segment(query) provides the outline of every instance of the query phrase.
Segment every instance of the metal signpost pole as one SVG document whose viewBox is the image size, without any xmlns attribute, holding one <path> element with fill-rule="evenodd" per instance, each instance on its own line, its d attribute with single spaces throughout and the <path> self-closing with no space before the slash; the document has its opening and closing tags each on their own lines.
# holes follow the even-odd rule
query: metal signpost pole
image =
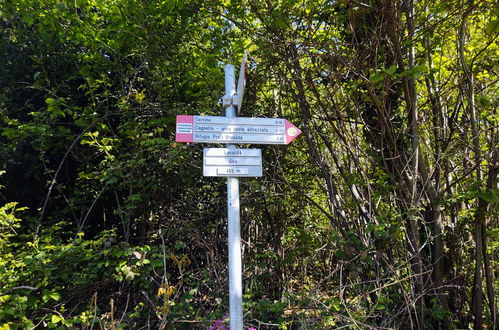
<svg viewBox="0 0 499 330">
<path fill-rule="evenodd" d="M 240 223 L 239 181 L 237 177 L 227 177 L 227 195 L 228 217 L 228 242 L 229 276 L 229 297 L 230 319 L 230 330 L 243 330 L 242 295 L 242 273 L 241 250 Z M 224 67 L 225 77 L 225 98 L 231 98 L 235 93 L 235 69 L 233 65 L 227 65 Z M 226 117 L 236 117 L 236 110 L 235 106 L 231 104 L 226 109 Z M 236 149 L 236 146 L 228 144 L 228 148 L 232 150 Z"/>
<path fill-rule="evenodd" d="M 228 236 L 229 298 L 230 316 L 230 330 L 243 330 L 242 291 L 242 271 L 241 252 L 240 217 L 239 184 L 238 177 L 262 177 L 262 160 L 261 149 L 238 149 L 234 144 L 282 144 L 286 145 L 292 142 L 301 132 L 298 128 L 285 119 L 277 118 L 252 118 L 238 117 L 243 99 L 246 78 L 246 57 L 241 64 L 237 93 L 235 83 L 235 69 L 233 65 L 224 66 L 225 76 L 225 94 L 223 98 L 223 104 L 226 109 L 226 116 L 208 116 L 176 115 L 176 142 L 191 143 L 228 143 L 226 148 L 205 148 L 203 152 L 203 176 L 227 176 Z"/>
</svg>

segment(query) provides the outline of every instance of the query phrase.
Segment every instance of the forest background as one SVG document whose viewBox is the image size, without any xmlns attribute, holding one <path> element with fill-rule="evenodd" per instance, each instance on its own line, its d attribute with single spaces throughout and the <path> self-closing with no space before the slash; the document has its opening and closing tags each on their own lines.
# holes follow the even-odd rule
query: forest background
<svg viewBox="0 0 499 330">
<path fill-rule="evenodd" d="M 174 140 L 175 115 L 223 115 L 220 99 L 223 94 L 223 64 L 239 64 L 245 49 L 249 55 L 248 79 L 242 115 L 248 117 L 276 117 L 289 119 L 304 132 L 290 146 L 263 146 L 264 177 L 241 179 L 245 325 L 260 329 L 389 328 L 411 329 L 497 328 L 498 222 L 498 4 L 493 1 L 465 0 L 340 1 L 172 0 L 1 0 L 0 9 L 0 329 L 57 328 L 221 328 L 228 310 L 225 179 L 202 177 L 202 145 L 177 144 Z"/>
</svg>

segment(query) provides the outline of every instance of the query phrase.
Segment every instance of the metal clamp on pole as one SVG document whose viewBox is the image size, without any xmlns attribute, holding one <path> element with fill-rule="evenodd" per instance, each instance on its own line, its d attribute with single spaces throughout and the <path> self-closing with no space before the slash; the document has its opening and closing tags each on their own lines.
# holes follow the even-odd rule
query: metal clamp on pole
<svg viewBox="0 0 499 330">
<path fill-rule="evenodd" d="M 222 98 L 222 100 L 223 108 L 225 109 L 233 105 L 233 101 L 232 96 L 228 96 L 224 95 Z"/>
<path fill-rule="evenodd" d="M 226 107 L 234 106 L 238 109 L 240 108 L 241 102 L 242 101 L 238 94 L 234 94 L 233 96 L 228 96 L 224 95 L 222 99 L 224 109 L 228 108 Z M 238 112 L 239 114 L 239 109 Z"/>
</svg>

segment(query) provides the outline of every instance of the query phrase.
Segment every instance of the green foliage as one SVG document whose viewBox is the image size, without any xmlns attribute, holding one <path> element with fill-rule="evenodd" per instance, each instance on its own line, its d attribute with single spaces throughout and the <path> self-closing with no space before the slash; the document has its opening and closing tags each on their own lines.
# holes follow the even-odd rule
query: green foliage
<svg viewBox="0 0 499 330">
<path fill-rule="evenodd" d="M 22 221 L 16 217 L 15 212 L 24 211 L 27 208 L 17 208 L 17 202 L 13 202 L 3 205 L 0 209 L 0 247 L 9 242 L 9 238 L 13 237 L 17 235 L 16 229 L 21 227 L 20 221 Z"/>
<path fill-rule="evenodd" d="M 0 283 L 2 284 L 0 318 L 4 327 L 25 328 L 41 324 L 48 327 L 90 326 L 96 322 L 108 327 L 118 320 L 109 319 L 111 314 L 118 313 L 108 298 L 100 298 L 98 292 L 112 292 L 120 287 L 126 291 L 129 299 L 131 294 L 143 292 L 157 303 L 157 309 L 145 308 L 142 303 L 135 304 L 135 300 L 129 301 L 130 305 L 120 312 L 120 319 L 127 322 L 113 325 L 121 327 L 127 324 L 135 324 L 149 315 L 160 315 L 164 317 L 176 317 L 195 312 L 190 302 L 197 291 L 193 290 L 178 296 L 172 296 L 173 291 L 182 290 L 181 283 L 169 287 L 172 291 L 167 298 L 171 307 L 165 310 L 165 304 L 161 305 L 162 289 L 155 280 L 151 281 L 152 274 L 162 273 L 164 269 L 174 269 L 179 266 L 174 257 L 164 258 L 166 251 L 157 247 L 145 246 L 132 246 L 125 243 L 116 241 L 116 233 L 112 231 L 102 233 L 94 239 L 84 239 L 84 233 L 78 233 L 75 238 L 67 240 L 56 239 L 68 228 L 66 223 L 58 223 L 49 230 L 44 230 L 35 241 L 29 241 L 16 235 L 2 234 L 3 239 L 0 245 Z M 4 219 L 3 211 L 12 209 L 12 204 L 2 207 L 2 220 L 19 221 L 10 211 Z M 111 299 L 121 303 L 124 298 L 119 295 L 113 294 Z M 172 281 L 168 272 L 163 278 Z M 184 261 L 182 269 L 187 266 Z"/>
<path fill-rule="evenodd" d="M 264 177 L 241 179 L 245 321 L 255 327 L 308 328 L 469 328 L 479 313 L 491 324 L 490 312 L 472 311 L 470 292 L 476 265 L 477 240 L 471 240 L 476 222 L 484 223 L 485 250 L 492 257 L 498 248 L 497 214 L 498 192 L 495 176 L 497 164 L 497 16 L 492 1 L 481 1 L 471 5 L 448 1 L 420 3 L 325 1 L 161 1 L 21 0 L 0 2 L 0 199 L 0 319 L 2 328 L 87 328 L 187 328 L 195 321 L 202 327 L 224 319 L 228 309 L 226 264 L 225 181 L 201 176 L 201 146 L 175 143 L 175 116 L 181 114 L 221 115 L 224 63 L 238 64 L 245 49 L 249 52 L 248 81 L 242 116 L 287 118 L 304 132 L 290 146 L 263 146 Z M 415 5 L 414 30 L 404 8 Z M 489 271 L 497 271 L 498 263 L 491 257 Z"/>
</svg>

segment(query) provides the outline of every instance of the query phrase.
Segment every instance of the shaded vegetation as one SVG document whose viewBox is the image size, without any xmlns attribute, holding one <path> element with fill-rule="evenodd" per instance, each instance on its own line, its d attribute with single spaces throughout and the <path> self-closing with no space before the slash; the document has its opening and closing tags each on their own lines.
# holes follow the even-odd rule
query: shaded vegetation
<svg viewBox="0 0 499 330">
<path fill-rule="evenodd" d="M 249 53 L 248 81 L 243 110 L 244 117 L 286 117 L 304 132 L 290 146 L 263 146 L 264 177 L 256 179 L 241 179 L 245 325 L 259 329 L 390 328 L 408 329 L 497 328 L 498 224 L 498 47 L 499 25 L 497 6 L 493 1 L 333 1 L 177 0 L 173 1 L 115 0 L 4 0 L 0 2 L 0 321 L 1 329 L 58 328 L 206 328 L 224 323 L 228 311 L 226 259 L 226 191 L 224 179 L 202 177 L 202 145 L 177 144 L 174 140 L 176 114 L 222 115 L 223 64 L 238 64 L 245 50 Z"/>
</svg>

